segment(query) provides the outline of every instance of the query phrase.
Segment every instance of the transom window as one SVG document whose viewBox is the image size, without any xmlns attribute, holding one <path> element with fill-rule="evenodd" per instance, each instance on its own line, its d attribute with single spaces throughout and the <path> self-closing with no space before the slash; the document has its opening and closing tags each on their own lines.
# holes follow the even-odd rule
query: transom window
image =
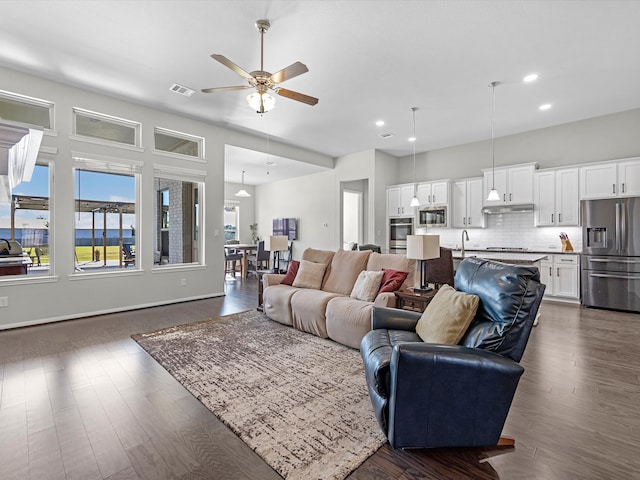
<svg viewBox="0 0 640 480">
<path fill-rule="evenodd" d="M 46 129 L 53 129 L 54 108 L 54 104 L 51 102 L 0 90 L 0 118 L 23 123 L 40 126 Z"/>
<path fill-rule="evenodd" d="M 190 156 L 198 158 L 204 158 L 204 138 L 156 127 L 154 129 L 154 144 L 157 151 Z"/>
<path fill-rule="evenodd" d="M 78 108 L 73 108 L 74 122 L 74 134 L 104 141 L 127 145 L 131 146 L 140 147 L 141 141 L 140 135 L 141 127 L 140 123 L 111 116 Z"/>
</svg>

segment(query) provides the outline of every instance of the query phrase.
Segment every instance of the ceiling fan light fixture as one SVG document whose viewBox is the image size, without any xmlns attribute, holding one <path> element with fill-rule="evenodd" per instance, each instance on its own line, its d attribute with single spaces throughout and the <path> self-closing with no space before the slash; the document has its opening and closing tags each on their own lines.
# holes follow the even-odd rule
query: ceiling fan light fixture
<svg viewBox="0 0 640 480">
<path fill-rule="evenodd" d="M 252 108 L 258 113 L 265 113 L 269 111 L 274 108 L 276 103 L 275 98 L 267 93 L 255 92 L 247 96 L 247 101 L 251 108 Z"/>
</svg>

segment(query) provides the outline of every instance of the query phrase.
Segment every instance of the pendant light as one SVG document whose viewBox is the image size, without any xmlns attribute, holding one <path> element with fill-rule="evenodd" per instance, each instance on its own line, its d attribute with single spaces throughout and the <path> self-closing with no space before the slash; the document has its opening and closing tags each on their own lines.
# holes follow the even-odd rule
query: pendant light
<svg viewBox="0 0 640 480">
<path fill-rule="evenodd" d="M 495 188 L 495 87 L 501 84 L 495 80 L 488 85 L 492 88 L 492 118 L 491 141 L 492 163 L 492 188 L 488 194 L 487 201 L 500 201 L 500 196 Z"/>
<path fill-rule="evenodd" d="M 417 207 L 421 205 L 417 197 L 417 191 L 416 193 L 417 188 L 416 177 L 416 147 L 415 145 L 417 140 L 416 138 L 415 117 L 415 113 L 418 107 L 413 107 L 411 108 L 413 119 L 413 137 L 409 140 L 413 142 L 413 175 L 414 191 L 414 195 L 410 203 L 410 207 Z"/>
<path fill-rule="evenodd" d="M 244 182 L 244 178 L 245 172 L 243 169 L 242 174 L 242 188 L 234 195 L 237 197 L 251 197 L 251 194 L 248 193 L 244 187 L 245 187 Z"/>
</svg>

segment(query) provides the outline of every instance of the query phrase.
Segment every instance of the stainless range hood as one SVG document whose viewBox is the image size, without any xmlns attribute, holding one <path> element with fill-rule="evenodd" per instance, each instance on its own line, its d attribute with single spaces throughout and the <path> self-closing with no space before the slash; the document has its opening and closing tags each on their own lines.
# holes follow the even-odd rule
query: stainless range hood
<svg viewBox="0 0 640 480">
<path fill-rule="evenodd" d="M 487 206 L 482 209 L 482 213 L 491 214 L 518 213 L 523 212 L 531 212 L 535 209 L 533 204 L 520 204 L 518 205 L 505 205 Z"/>
</svg>

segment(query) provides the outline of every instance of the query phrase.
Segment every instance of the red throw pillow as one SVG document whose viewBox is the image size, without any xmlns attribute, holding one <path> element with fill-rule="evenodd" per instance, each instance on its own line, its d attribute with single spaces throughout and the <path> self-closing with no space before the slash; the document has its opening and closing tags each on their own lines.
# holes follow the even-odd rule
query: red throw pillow
<svg viewBox="0 0 640 480">
<path fill-rule="evenodd" d="M 289 285 L 291 286 L 297 274 L 300 265 L 300 261 L 291 260 L 288 270 L 285 276 L 281 282 L 281 284 Z"/>
<path fill-rule="evenodd" d="M 399 289 L 402 285 L 407 277 L 409 273 L 407 272 L 399 271 L 391 269 L 383 269 L 384 274 L 381 282 L 381 286 L 378 293 L 389 292 L 393 292 Z"/>
</svg>

